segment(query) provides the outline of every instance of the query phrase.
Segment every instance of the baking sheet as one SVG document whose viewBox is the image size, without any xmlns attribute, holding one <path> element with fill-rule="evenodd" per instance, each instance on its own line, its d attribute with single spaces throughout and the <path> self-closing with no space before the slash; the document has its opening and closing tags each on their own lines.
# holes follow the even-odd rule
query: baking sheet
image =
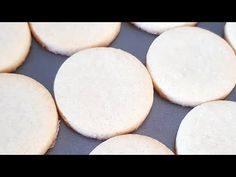
<svg viewBox="0 0 236 177">
<path fill-rule="evenodd" d="M 158 140 L 174 151 L 176 134 L 181 121 L 184 117 L 192 108 L 182 107 L 171 103 L 163 99 L 155 92 L 153 105 L 150 114 L 138 130 L 132 133 L 135 133 L 149 136 Z M 31 77 L 43 84 L 51 93 L 53 96 L 53 84 L 55 76 L 59 68 L 68 57 L 54 54 L 42 48 L 33 38 L 31 50 L 25 62 L 16 72 L 17 73 L 23 74 Z M 77 133 L 67 126 L 65 124 L 62 119 L 60 126 L 59 133 L 54 148 L 50 149 L 47 154 L 62 154 L 85 155 L 90 153 L 96 146 L 103 141 L 87 138 Z M 118 36 L 110 46 L 122 49 L 132 54 L 142 61 L 145 65 L 145 57 L 149 47 L 153 41 L 157 36 L 149 34 L 140 30 L 128 23 L 122 23 L 121 30 Z M 223 22 L 218 23 L 214 22 L 206 22 L 202 23 L 199 23 L 198 26 L 209 30 L 223 37 L 224 26 Z M 234 101 L 236 100 L 236 90 L 235 88 L 226 99 Z"/>
</svg>

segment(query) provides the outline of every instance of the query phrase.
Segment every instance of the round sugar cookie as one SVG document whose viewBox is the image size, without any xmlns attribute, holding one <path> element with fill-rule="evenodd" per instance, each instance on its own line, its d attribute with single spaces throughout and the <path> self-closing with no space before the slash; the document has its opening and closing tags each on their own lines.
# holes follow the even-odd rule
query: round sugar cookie
<svg viewBox="0 0 236 177">
<path fill-rule="evenodd" d="M 178 154 L 203 154 L 201 155 L 214 154 L 216 155 L 221 154 L 236 154 L 236 103 L 231 101 L 214 101 L 212 102 L 208 102 L 196 107 L 188 113 L 182 121 L 177 134 L 176 143 L 176 149 Z"/>
<path fill-rule="evenodd" d="M 160 34 L 170 29 L 183 26 L 193 26 L 197 24 L 197 22 L 132 22 L 133 24 L 144 31 L 145 31 L 152 34 Z"/>
<path fill-rule="evenodd" d="M 126 134 L 128 135 L 123 135 L 117 136 L 107 140 L 96 147 L 90 154 L 91 155 L 146 155 L 174 155 L 174 153 L 168 148 L 163 144 L 156 140 L 147 136 L 140 135 L 134 134 Z"/>
<path fill-rule="evenodd" d="M 147 54 L 147 65 L 153 80 L 155 89 L 158 91 L 161 96 L 174 103 L 184 106 L 195 106 L 205 102 L 224 98 L 231 92 L 235 85 L 236 81 L 236 58 L 234 52 L 227 42 L 215 34 L 209 31 L 196 27 L 180 27 L 165 32 L 155 39 L 151 45 Z"/>
<path fill-rule="evenodd" d="M 75 54 L 65 61 L 57 73 L 54 84 L 54 95 L 60 112 L 65 121 L 76 131 L 88 137 L 100 139 L 106 139 L 118 135 L 130 132 L 138 128 L 146 118 L 151 108 L 153 101 L 153 87 L 151 78 L 145 66 L 134 56 L 122 50 L 111 48 L 94 48 L 81 51 Z"/>
<path fill-rule="evenodd" d="M 80 50 L 87 48 L 108 46 L 115 38 L 118 34 L 120 30 L 121 24 L 120 22 L 92 22 L 62 23 L 54 23 L 50 22 L 46 23 L 37 23 L 33 22 L 35 23 L 30 23 L 31 30 L 33 34 L 36 39 L 40 43 L 50 51 L 56 54 L 58 54 L 70 56 Z"/>
<path fill-rule="evenodd" d="M 10 74 L 2 73 L 0 76 L 0 110 L 1 114 L 0 119 L 0 154 L 33 154 L 37 155 L 46 153 L 48 149 L 52 146 L 56 138 L 58 127 L 58 117 L 56 107 L 54 101 L 52 97 L 45 87 L 36 81 L 26 76 L 21 75 L 17 74 Z"/>
<path fill-rule="evenodd" d="M 236 49 L 236 22 L 228 22 L 225 24 L 224 35 L 225 33 L 225 38 L 230 44 L 234 49 L 235 51 Z"/>
<path fill-rule="evenodd" d="M 8 23 L 2 22 L 4 23 L 0 23 L 0 73 L 5 72 L 11 72 L 16 70 L 25 60 L 30 49 L 31 43 L 31 36 L 29 28 L 28 23 Z"/>
</svg>

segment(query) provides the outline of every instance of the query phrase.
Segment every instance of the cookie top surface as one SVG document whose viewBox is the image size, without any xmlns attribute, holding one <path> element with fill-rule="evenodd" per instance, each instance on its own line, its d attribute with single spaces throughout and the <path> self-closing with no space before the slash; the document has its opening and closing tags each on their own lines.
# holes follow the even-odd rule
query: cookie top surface
<svg viewBox="0 0 236 177">
<path fill-rule="evenodd" d="M 197 24 L 197 22 L 133 22 L 134 25 L 143 30 L 149 33 L 154 34 L 160 34 L 170 29 L 183 26 L 193 26 Z"/>
<path fill-rule="evenodd" d="M 234 22 L 227 22 L 225 26 L 224 32 L 226 40 L 227 40 L 234 49 L 235 51 L 236 49 L 236 23 Z"/>
<path fill-rule="evenodd" d="M 50 94 L 41 84 L 34 80 L 26 76 L 15 74 L 8 74 L 2 73 L 0 76 L 0 93 L 1 97 L 0 102 L 0 110 L 1 114 L 0 119 L 0 154 L 45 154 L 52 144 L 56 137 L 58 125 L 58 117 L 55 104 Z"/>
<path fill-rule="evenodd" d="M 186 116 L 182 121 L 177 134 L 176 143 L 176 149 L 178 154 L 217 154 L 236 154 L 236 103 L 231 101 L 215 101 L 209 102 L 196 107 L 186 115 Z"/>
<path fill-rule="evenodd" d="M 173 155 L 173 152 L 165 146 L 165 145 L 154 139 L 146 136 L 134 134 L 129 134 L 125 135 L 117 136 L 107 140 L 96 147 L 90 154 L 91 155 L 141 155 Z"/>
<path fill-rule="evenodd" d="M 93 48 L 81 51 L 75 54 L 65 61 L 57 73 L 54 84 L 54 91 L 57 104 L 62 116 L 65 120 L 73 129 L 82 134 L 89 137 L 101 139 L 106 139 L 114 136 L 132 131 L 138 128 L 143 121 L 144 121 L 150 110 L 153 102 L 153 85 L 149 73 L 143 64 L 134 56 L 122 50 L 111 48 Z"/>
<path fill-rule="evenodd" d="M 230 93 L 234 87 L 236 82 L 236 58 L 233 50 L 224 40 L 215 34 L 206 30 L 196 27 L 179 27 L 166 32 L 157 37 L 151 45 L 147 54 L 147 65 L 153 80 L 155 88 L 162 96 L 175 103 L 185 106 L 195 106 L 204 102 L 225 98 Z"/>
<path fill-rule="evenodd" d="M 30 23 L 31 29 L 36 39 L 44 46 L 50 51 L 54 53 L 59 54 L 70 56 L 80 50 L 87 48 L 104 46 L 108 46 L 115 38 L 118 34 L 120 30 L 121 24 L 120 22 L 92 22 L 62 23 L 55 23 L 49 22 L 51 23 Z"/>
<path fill-rule="evenodd" d="M 0 54 L 1 52 L 0 59 L 0 73 L 5 72 L 11 72 L 13 71 L 23 63 L 29 51 L 31 44 L 31 36 L 28 24 L 26 23 L 0 23 Z"/>
</svg>

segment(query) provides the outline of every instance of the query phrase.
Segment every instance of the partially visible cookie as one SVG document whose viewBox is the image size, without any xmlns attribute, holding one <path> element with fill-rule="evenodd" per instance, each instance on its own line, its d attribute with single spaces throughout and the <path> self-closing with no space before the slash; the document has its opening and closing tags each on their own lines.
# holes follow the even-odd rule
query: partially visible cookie
<svg viewBox="0 0 236 177">
<path fill-rule="evenodd" d="M 193 155 L 197 154 L 204 155 L 215 154 L 213 155 L 228 154 L 236 154 L 236 103 L 231 101 L 214 101 L 212 102 L 208 102 L 196 107 L 188 113 L 182 121 L 177 134 L 176 142 L 176 146 L 177 154 L 188 155 Z"/>
<path fill-rule="evenodd" d="M 178 27 L 187 26 L 193 26 L 197 24 L 197 22 L 132 22 L 134 25 L 143 30 L 149 33 L 154 34 L 160 34 L 170 29 Z"/>
<path fill-rule="evenodd" d="M 145 66 L 134 56 L 124 51 L 113 48 L 92 48 L 80 51 L 69 58 L 63 63 L 56 76 L 54 83 L 54 94 L 60 113 L 64 119 L 73 129 L 82 134 L 91 138 L 104 139 L 133 131 L 139 127 L 146 118 L 152 106 L 153 100 L 153 87 L 151 78 Z"/>
<path fill-rule="evenodd" d="M 29 28 L 28 23 L 21 23 L 23 22 L 17 23 L 6 23 L 2 22 L 1 24 L 0 22 L 0 73 L 5 72 L 11 72 L 16 70 L 25 60 L 30 49 L 31 43 L 31 36 Z"/>
<path fill-rule="evenodd" d="M 158 91 L 161 96 L 174 103 L 184 106 L 195 106 L 205 102 L 221 99 L 225 98 L 233 89 L 236 83 L 236 57 L 233 50 L 224 39 L 209 31 L 196 27 L 179 27 L 167 31 L 163 33 L 154 40 L 149 49 L 147 55 L 147 67 L 153 79 L 155 89 Z"/>
<path fill-rule="evenodd" d="M 1 114 L 0 119 L 0 154 L 42 154 L 46 153 L 48 149 L 52 146 L 56 138 L 58 129 L 58 116 L 56 108 L 54 101 L 52 97 L 45 87 L 36 81 L 26 76 L 21 75 L 17 74 L 12 74 L 0 73 L 0 110 Z"/>
<path fill-rule="evenodd" d="M 234 49 L 235 51 L 236 49 L 236 22 L 228 22 L 225 24 L 224 35 L 225 33 L 225 38 L 230 44 Z"/>
<path fill-rule="evenodd" d="M 34 23 L 30 23 L 31 30 L 36 40 L 50 51 L 56 54 L 58 54 L 70 56 L 78 51 L 86 48 L 97 47 L 101 47 L 108 46 L 115 38 L 118 34 L 120 30 L 121 24 L 120 22 L 86 22 L 68 23 L 70 22 L 65 23 L 59 22 L 61 23 L 54 23 L 50 22 L 44 23 L 38 23 L 32 22 Z"/>
<path fill-rule="evenodd" d="M 147 136 L 140 135 L 134 134 L 129 134 L 125 135 L 117 136 L 107 140 L 96 147 L 90 154 L 91 155 L 146 155 L 174 155 L 174 153 L 168 148 L 163 144 L 156 140 Z"/>
</svg>

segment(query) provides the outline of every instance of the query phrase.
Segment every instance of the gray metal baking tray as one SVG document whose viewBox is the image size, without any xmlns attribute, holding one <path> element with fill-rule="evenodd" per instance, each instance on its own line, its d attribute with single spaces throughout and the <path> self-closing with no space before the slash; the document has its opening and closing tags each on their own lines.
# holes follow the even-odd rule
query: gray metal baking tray
<svg viewBox="0 0 236 177">
<path fill-rule="evenodd" d="M 171 103 L 163 99 L 155 92 L 154 101 L 150 114 L 138 130 L 132 133 L 135 133 L 145 135 L 155 138 L 167 146 L 174 151 L 176 134 L 181 121 L 184 117 L 192 108 L 182 107 Z M 33 39 L 30 52 L 25 62 L 16 72 L 17 73 L 23 74 L 31 77 L 43 84 L 51 93 L 53 96 L 53 85 L 55 76 L 59 68 L 68 57 L 54 54 L 43 48 Z M 55 146 L 49 150 L 47 154 L 63 154 L 85 155 L 90 153 L 96 146 L 103 141 L 87 138 L 77 133 L 67 126 L 61 121 L 58 135 Z M 132 54 L 142 61 L 145 65 L 145 57 L 149 47 L 152 42 L 157 36 L 149 34 L 138 29 L 129 23 L 122 23 L 121 31 L 118 36 L 110 46 L 122 49 Z M 198 26 L 209 30 L 223 37 L 224 26 L 223 22 L 218 23 L 208 22 L 199 23 Z M 226 99 L 229 100 L 236 100 L 236 90 L 235 88 Z"/>
</svg>

